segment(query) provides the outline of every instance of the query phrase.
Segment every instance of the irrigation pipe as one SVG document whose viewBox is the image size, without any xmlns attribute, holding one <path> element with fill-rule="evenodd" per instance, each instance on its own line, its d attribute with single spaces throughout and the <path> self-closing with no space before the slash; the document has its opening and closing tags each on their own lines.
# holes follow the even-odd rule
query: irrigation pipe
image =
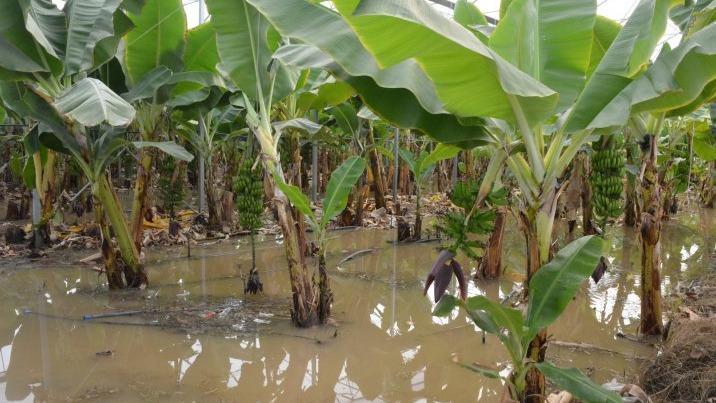
<svg viewBox="0 0 716 403">
<path fill-rule="evenodd" d="M 93 320 L 99 318 L 118 317 L 123 316 L 129 316 L 142 313 L 146 313 L 143 311 L 133 310 L 135 311 L 127 311 L 111 313 L 92 315 L 94 314 L 87 314 L 83 315 L 83 320 L 88 321 Z"/>
</svg>

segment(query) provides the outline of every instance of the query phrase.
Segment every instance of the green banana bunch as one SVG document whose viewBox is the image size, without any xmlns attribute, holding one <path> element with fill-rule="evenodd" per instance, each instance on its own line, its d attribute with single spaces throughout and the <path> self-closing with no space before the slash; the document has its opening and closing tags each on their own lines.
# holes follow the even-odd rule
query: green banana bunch
<svg viewBox="0 0 716 403">
<path fill-rule="evenodd" d="M 604 220 L 610 217 L 615 218 L 620 216 L 623 212 L 621 197 L 623 191 L 623 187 L 622 179 L 624 175 L 624 153 L 616 148 L 616 143 L 613 136 L 609 136 L 608 140 L 605 142 L 601 140 L 592 144 L 593 153 L 592 156 L 592 170 L 590 176 L 590 182 L 592 189 L 593 196 L 592 203 L 595 215 Z"/>
<path fill-rule="evenodd" d="M 235 202 L 239 215 L 239 222 L 242 227 L 251 230 L 260 228 L 261 224 L 261 215 L 263 212 L 264 191 L 261 171 L 259 166 L 252 170 L 251 165 L 251 161 L 247 160 L 241 166 L 238 174 L 234 179 L 233 187 L 236 194 Z"/>
</svg>

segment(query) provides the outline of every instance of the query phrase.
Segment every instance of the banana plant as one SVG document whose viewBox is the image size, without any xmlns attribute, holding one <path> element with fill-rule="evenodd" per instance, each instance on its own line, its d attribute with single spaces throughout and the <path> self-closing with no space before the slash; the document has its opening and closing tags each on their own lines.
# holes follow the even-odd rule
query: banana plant
<svg viewBox="0 0 716 403">
<path fill-rule="evenodd" d="M 318 246 L 319 293 L 320 297 L 318 306 L 319 322 L 324 323 L 326 319 L 330 317 L 330 310 L 333 297 L 327 272 L 325 259 L 326 253 L 326 232 L 328 224 L 335 217 L 346 207 L 351 190 L 366 169 L 366 162 L 363 158 L 354 156 L 343 162 L 331 175 L 323 202 L 323 215 L 319 219 L 311 207 L 309 199 L 301 191 L 297 186 L 285 184 L 276 174 L 275 181 L 292 203 L 304 216 L 315 234 Z"/>
<path fill-rule="evenodd" d="M 296 227 L 289 200 L 277 184 L 276 177 L 285 182 L 278 151 L 278 136 L 272 125 L 273 106 L 299 87 L 299 71 L 272 58 L 272 52 L 280 46 L 281 39 L 270 27 L 270 23 L 250 4 L 242 0 L 208 0 L 206 4 L 211 15 L 211 24 L 216 35 L 216 43 L 223 70 L 234 85 L 238 86 L 246 115 L 245 119 L 259 146 L 262 164 L 272 193 L 269 197 L 273 202 L 283 236 L 292 293 L 292 319 L 295 325 L 303 327 L 313 326 L 318 323 L 318 292 L 310 278 L 304 257 L 299 248 L 299 233 Z"/>
<path fill-rule="evenodd" d="M 127 34 L 120 63 L 129 91 L 122 96 L 137 109 L 136 125 L 142 141 L 158 141 L 166 136 L 172 111 L 176 109 L 193 109 L 193 113 L 200 115 L 198 120 L 207 119 L 199 109 L 211 109 L 225 91 L 228 86 L 221 78 L 216 66 L 219 62 L 214 33 L 210 23 L 205 23 L 188 30 L 183 3 L 178 0 L 163 1 L 148 0 L 140 13 L 130 14 L 130 18 L 135 25 L 134 29 Z M 145 212 L 149 206 L 147 194 L 148 182 L 154 156 L 150 149 L 141 153 L 135 184 L 131 223 L 135 242 L 139 243 L 142 237 Z M 217 223 L 215 192 L 206 192 L 210 199 L 209 221 L 213 224 Z M 201 161 L 206 160 L 209 156 L 200 154 Z M 211 187 L 211 177 L 207 182 Z"/>
<path fill-rule="evenodd" d="M 320 135 L 328 132 L 323 125 L 308 119 L 307 116 L 310 110 L 319 111 L 330 105 L 341 103 L 353 95 L 352 89 L 343 83 L 337 82 L 324 72 L 305 70 L 302 75 L 298 85 L 305 82 L 303 86 L 292 92 L 274 106 L 276 121 L 272 123 L 277 138 L 281 137 L 288 145 L 289 151 L 287 179 L 290 184 L 303 188 L 302 175 L 301 141 L 316 141 Z M 294 211 L 295 219 L 298 225 L 299 246 L 301 253 L 305 255 L 309 253 L 306 237 L 306 227 L 301 211 Z"/>
<path fill-rule="evenodd" d="M 120 150 L 126 147 L 157 147 L 178 159 L 191 160 L 191 155 L 174 143 L 130 142 L 125 139 L 124 131 L 120 126 L 102 125 L 92 131 L 79 121 L 96 118 L 97 111 L 87 112 L 80 107 L 74 107 L 77 97 L 82 98 L 83 94 L 76 94 L 77 88 L 84 88 L 74 86 L 65 92 L 51 105 L 35 93 L 27 90 L 18 84 L 6 84 L 1 87 L 4 101 L 19 113 L 38 120 L 37 141 L 48 148 L 67 154 L 71 157 L 88 179 L 95 204 L 94 208 L 95 218 L 103 235 L 102 250 L 110 289 L 117 289 L 127 287 L 139 287 L 148 284 L 147 276 L 132 238 L 121 207 L 107 175 L 107 167 L 117 156 Z M 111 242 L 110 223 L 118 243 L 125 269 L 121 271 Z M 121 105 L 121 98 L 115 94 L 117 104 Z M 70 111 L 75 118 L 69 118 Z"/>
<path fill-rule="evenodd" d="M 213 170 L 213 156 L 222 144 L 246 132 L 245 128 L 239 129 L 240 108 L 230 105 L 217 106 L 205 113 L 196 114 L 197 120 L 187 119 L 185 115 L 192 116 L 192 113 L 184 114 L 175 114 L 174 118 L 177 123 L 177 133 L 186 140 L 205 162 L 207 168 L 205 190 L 207 197 L 210 225 L 215 225 L 219 223 L 220 209 L 215 188 Z"/>
<path fill-rule="evenodd" d="M 459 153 L 460 148 L 453 146 L 443 144 L 439 144 L 429 153 L 422 148 L 418 157 L 414 158 L 412 153 L 409 150 L 402 148 L 398 151 L 400 156 L 407 164 L 415 179 L 416 215 L 413 233 L 413 240 L 419 240 L 421 237 L 422 224 L 421 197 L 421 189 L 425 186 L 426 182 L 431 176 L 437 163 L 442 160 L 453 158 Z"/>
<path fill-rule="evenodd" d="M 528 299 L 526 311 L 504 306 L 484 296 L 476 296 L 465 299 L 457 298 L 449 294 L 444 294 L 445 286 L 436 295 L 438 302 L 433 311 L 434 316 L 443 317 L 448 316 L 457 307 L 464 311 L 474 324 L 484 331 L 496 336 L 507 350 L 512 364 L 510 374 L 504 377 L 496 370 L 472 364 L 460 364 L 464 367 L 489 378 L 501 379 L 506 386 L 506 392 L 513 401 L 524 401 L 527 393 L 526 376 L 533 367 L 549 379 L 581 400 L 591 402 L 609 402 L 618 403 L 622 401 L 621 397 L 613 392 L 606 390 L 587 377 L 577 368 L 563 368 L 546 361 L 536 362 L 528 356 L 529 345 L 534 337 L 558 318 L 576 294 L 584 280 L 588 279 L 601 255 L 603 243 L 599 237 L 587 236 L 576 240 L 561 249 L 554 258 L 534 275 L 530 282 L 531 292 Z M 438 272 L 434 281 L 436 289 L 453 275 L 452 270 L 445 267 Z"/>
<path fill-rule="evenodd" d="M 85 172 L 91 172 L 90 163 L 94 156 L 87 152 L 86 127 L 105 122 L 118 125 L 127 125 L 134 117 L 134 110 L 100 81 L 86 75 L 108 60 L 116 49 L 118 38 L 131 28 L 124 12 L 125 7 L 116 0 L 98 1 L 72 1 L 61 10 L 48 0 L 16 1 L 7 1 L 0 19 L 0 46 L 5 56 L 0 63 L 0 93 L 6 106 L 17 114 L 41 122 L 35 134 L 54 132 L 39 138 L 54 139 L 53 144 L 43 144 L 50 149 L 69 152 Z M 135 274 L 141 271 L 138 252 L 119 240 L 124 259 Z M 113 256 L 107 260 L 108 272 L 116 273 Z M 41 172 L 40 164 L 35 164 L 35 173 Z M 32 139 L 28 144 L 42 143 Z"/>
<path fill-rule="evenodd" d="M 171 91 L 176 81 L 174 74 L 182 72 L 184 68 L 184 58 L 187 45 L 187 36 L 186 18 L 181 0 L 147 0 L 141 10 L 128 13 L 128 17 L 135 27 L 124 36 L 124 44 L 118 57 L 128 90 L 122 97 L 134 106 L 137 112 L 135 123 L 141 141 L 151 142 L 158 141 L 167 130 L 168 105 Z M 143 237 L 143 226 L 145 214 L 150 205 L 148 190 L 154 157 L 154 150 L 146 149 L 139 152 L 130 221 L 130 226 L 135 244 L 140 249 Z"/>
<path fill-rule="evenodd" d="M 80 79 L 79 74 L 95 67 L 107 60 L 107 50 L 111 49 L 114 43 L 112 20 L 117 19 L 116 29 L 121 36 L 129 27 L 122 18 L 124 6 L 118 0 L 94 2 L 79 0 L 60 10 L 50 0 L 17 1 L 13 0 L 4 4 L 4 10 L 0 19 L 0 50 L 4 55 L 0 64 L 0 82 L 24 82 L 30 84 L 33 89 L 47 99 L 51 99 Z M 52 184 L 55 168 L 55 150 L 46 150 L 33 139 L 28 139 L 27 145 L 32 147 L 26 151 L 32 156 L 31 163 L 36 177 L 35 182 L 41 200 L 43 221 L 52 214 L 54 197 Z M 82 8 L 88 12 L 80 14 L 74 12 Z"/>
<path fill-rule="evenodd" d="M 136 113 L 133 107 L 101 81 L 91 76 L 114 56 L 121 37 L 134 27 L 126 13 L 138 13 L 140 8 L 136 3 L 116 0 L 93 1 L 81 0 L 68 2 L 61 10 L 49 0 L 8 1 L 1 16 L 0 41 L 3 51 L 11 55 L 0 63 L 0 93 L 5 104 L 19 115 L 31 118 L 39 122 L 38 130 L 39 142 L 50 149 L 69 154 L 89 179 L 96 206 L 95 214 L 103 235 L 102 249 L 110 288 L 139 287 L 147 284 L 147 277 L 137 249 L 129 233 L 126 221 L 107 176 L 106 167 L 120 148 L 130 145 L 120 128 L 133 122 Z M 174 153 L 181 158 L 190 157 L 174 144 L 135 142 L 134 147 L 158 146 Z M 112 225 L 126 269 L 120 272 L 111 241 L 108 220 Z"/>
<path fill-rule="evenodd" d="M 687 113 L 713 98 L 716 63 L 716 24 L 708 21 L 675 49 L 661 53 L 652 64 L 650 59 L 665 30 L 672 0 L 641 0 L 623 25 L 596 15 L 597 1 L 519 0 L 502 2 L 500 20 L 487 40 L 458 22 L 450 21 L 423 1 L 342 0 L 333 2 L 335 10 L 304 1 L 246 0 L 259 9 L 281 34 L 302 43 L 279 49 L 276 57 L 291 65 L 324 68 L 354 87 L 375 113 L 403 127 L 419 127 L 443 143 L 469 144 L 459 131 L 449 134 L 419 121 L 405 119 L 402 112 L 423 110 L 396 101 L 396 92 L 427 107 L 435 100 L 448 114 L 481 127 L 468 137 L 474 142 L 488 142 L 505 154 L 505 163 L 521 189 L 520 221 L 528 246 L 526 276 L 527 282 L 549 258 L 557 199 L 565 183 L 561 177 L 577 153 L 595 134 L 609 134 L 626 124 L 630 116 L 643 112 L 669 110 L 672 115 Z M 534 387 L 528 394 L 536 401 L 544 392 L 544 378 L 536 370 L 527 382 Z M 545 344 L 546 332 L 541 332 L 531 350 L 536 361 Z M 515 141 L 522 142 L 523 151 L 513 152 L 506 148 Z M 417 113 L 413 114 L 435 123 L 437 119 Z M 480 10 L 460 0 L 476 14 Z"/>
<path fill-rule="evenodd" d="M 693 146 L 694 154 L 703 161 L 706 168 L 699 185 L 699 200 L 703 206 L 713 208 L 716 202 L 716 136 L 712 133 L 716 133 L 716 102 L 712 102 L 709 106 L 710 119 L 707 118 L 694 135 Z"/>
</svg>

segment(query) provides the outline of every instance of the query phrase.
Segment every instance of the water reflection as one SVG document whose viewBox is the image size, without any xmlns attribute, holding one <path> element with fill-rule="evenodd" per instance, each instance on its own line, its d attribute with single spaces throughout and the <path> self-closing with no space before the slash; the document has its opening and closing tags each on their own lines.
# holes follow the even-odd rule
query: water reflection
<svg viewBox="0 0 716 403">
<path fill-rule="evenodd" d="M 507 355 L 496 338 L 488 336 L 485 343 L 465 315 L 456 311 L 445 319 L 430 316 L 434 303 L 422 296 L 422 281 L 437 253 L 436 244 L 394 245 L 384 242 L 393 236 L 386 231 L 339 232 L 328 253 L 329 267 L 356 250 L 376 248 L 375 252 L 344 263 L 331 272 L 336 299 L 333 310 L 338 327 L 299 330 L 292 328 L 287 317 L 287 302 L 281 312 L 267 312 L 254 320 L 258 325 L 243 328 L 259 330 L 228 333 L 182 333 L 144 325 L 141 320 L 122 319 L 135 325 L 115 325 L 82 321 L 83 314 L 225 300 L 243 296 L 240 274 L 250 266 L 248 249 L 225 244 L 194 249 L 192 259 L 183 259 L 183 248 L 149 256 L 151 288 L 141 293 L 106 293 L 103 279 L 86 268 L 72 266 L 8 269 L 0 272 L 0 399 L 11 401 L 99 399 L 103 401 L 240 400 L 244 401 L 457 400 L 495 401 L 501 389 L 499 382 L 482 378 L 455 365 L 454 361 L 479 364 L 507 372 Z M 632 229 L 616 228 L 606 234 L 611 246 L 607 256 L 612 267 L 597 286 L 589 282 L 550 332 L 557 341 L 584 342 L 612 350 L 614 354 L 590 354 L 552 346 L 547 354 L 562 364 L 593 368 L 595 380 L 605 381 L 639 365 L 633 358 L 654 354 L 648 347 L 615 337 L 617 333 L 634 333 L 639 319 L 639 243 Z M 666 224 L 663 244 L 664 277 L 671 286 L 691 270 L 705 265 L 714 246 L 714 227 L 704 227 L 701 220 L 683 214 Z M 236 310 L 266 299 L 285 299 L 290 289 L 281 257 L 282 247 L 273 238 L 259 243 L 258 264 L 266 294 L 242 300 L 231 308 Z M 522 237 L 513 229 L 505 235 L 510 243 L 504 254 L 509 278 L 519 279 L 524 256 Z M 514 282 L 472 281 L 468 293 L 500 299 L 511 292 Z M 713 220 L 712 213 L 700 213 L 705 220 Z M 464 267 L 475 266 L 463 257 Z"/>
</svg>

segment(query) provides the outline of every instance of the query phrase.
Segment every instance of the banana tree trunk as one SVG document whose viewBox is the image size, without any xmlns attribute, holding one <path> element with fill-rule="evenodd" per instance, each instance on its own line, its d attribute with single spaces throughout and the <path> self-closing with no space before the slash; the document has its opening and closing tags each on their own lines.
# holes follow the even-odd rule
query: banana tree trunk
<svg viewBox="0 0 716 403">
<path fill-rule="evenodd" d="M 527 251 L 527 264 L 526 271 L 527 277 L 525 291 L 529 292 L 528 283 L 540 267 L 550 261 L 552 257 L 552 251 L 551 247 L 555 213 L 557 206 L 559 192 L 557 187 L 548 185 L 541 201 L 541 205 L 537 209 L 529 208 L 520 212 L 520 226 L 525 236 Z M 523 401 L 530 403 L 542 403 L 545 395 L 545 380 L 544 375 L 534 367 L 526 373 L 526 384 L 523 396 L 518 397 Z M 531 342 L 527 351 L 527 357 L 535 362 L 544 362 L 547 345 L 547 331 L 545 327 Z"/>
<path fill-rule="evenodd" d="M 590 159 L 586 155 L 581 159 L 582 167 L 582 174 L 581 178 L 582 182 L 581 195 L 581 199 L 583 218 L 583 232 L 584 236 L 596 234 L 596 228 L 594 224 L 592 200 L 593 194 L 591 186 L 589 182 L 589 174 L 591 171 L 591 166 Z M 604 232 L 605 228 L 602 229 Z"/>
<path fill-rule="evenodd" d="M 637 223 L 637 219 L 640 215 L 640 207 L 636 197 L 637 179 L 634 174 L 627 171 L 626 173 L 625 196 L 625 217 L 624 221 L 626 226 L 635 227 Z M 635 158 L 633 153 L 636 153 L 635 147 L 627 148 L 626 159 L 626 164 L 633 167 Z"/>
<path fill-rule="evenodd" d="M 92 184 L 93 196 L 99 200 L 106 215 L 114 231 L 123 261 L 125 265 L 124 273 L 128 287 L 137 288 L 146 286 L 148 282 L 147 274 L 141 261 L 139 252 L 136 247 L 117 197 L 111 185 L 108 180 L 107 174 L 103 174 Z"/>
<path fill-rule="evenodd" d="M 473 154 L 470 150 L 466 150 L 462 152 L 465 168 L 465 174 L 468 179 L 471 180 L 475 178 L 475 163 Z"/>
<path fill-rule="evenodd" d="M 662 199 L 663 200 L 662 209 L 662 215 L 661 220 L 666 221 L 671 218 L 671 213 L 672 207 L 676 202 L 676 196 L 673 192 L 673 187 L 671 187 L 675 184 L 671 181 L 664 183 L 663 189 L 666 189 Z"/>
<path fill-rule="evenodd" d="M 53 201 L 56 190 L 56 180 L 55 176 L 56 160 L 56 152 L 48 149 L 45 163 L 42 167 L 41 173 L 42 177 L 38 189 L 40 195 L 41 205 L 41 225 L 38 229 L 38 233 L 43 243 L 48 243 L 50 240 L 51 227 L 48 222 L 52 218 L 54 210 Z"/>
<path fill-rule="evenodd" d="M 220 212 L 220 205 L 214 186 L 214 167 L 213 167 L 211 155 L 206 158 L 206 167 L 205 174 L 206 176 L 205 187 L 208 211 L 209 212 L 208 221 L 209 225 L 215 226 L 219 224 Z"/>
<path fill-rule="evenodd" d="M 670 208 L 673 195 L 673 190 L 674 180 L 666 180 L 668 172 L 672 170 L 673 162 L 668 160 L 666 163 L 662 164 L 661 169 L 657 176 L 658 180 L 658 185 L 661 193 L 660 198 L 662 204 L 661 215 L 661 219 L 665 221 L 670 219 Z"/>
<path fill-rule="evenodd" d="M 234 193 L 226 188 L 225 188 L 222 195 L 221 202 L 221 206 L 222 216 L 221 218 L 222 224 L 230 225 L 232 220 L 232 213 L 234 206 Z"/>
<path fill-rule="evenodd" d="M 527 251 L 527 285 L 531 278 L 541 266 L 541 261 L 539 249 L 539 234 L 536 220 L 525 213 L 521 211 L 520 216 L 521 228 L 525 236 Z M 526 373 L 525 382 L 525 388 L 523 396 L 514 396 L 521 401 L 535 403 L 542 403 L 545 390 L 545 379 L 543 373 L 533 368 Z M 546 328 L 531 341 L 528 348 L 527 357 L 536 362 L 543 362 L 546 349 Z M 525 286 L 525 291 L 529 293 L 529 288 Z"/>
<path fill-rule="evenodd" d="M 292 168 L 289 174 L 289 183 L 294 185 L 301 189 L 303 189 L 301 166 L 302 166 L 302 158 L 300 149 L 299 134 L 300 133 L 291 131 L 290 142 L 292 161 Z M 310 254 L 306 237 L 306 224 L 303 215 L 300 211 L 294 209 L 294 217 L 298 227 L 298 240 L 300 250 L 303 256 L 309 256 Z"/>
<path fill-rule="evenodd" d="M 445 162 L 443 161 L 439 161 L 436 165 L 436 171 L 437 175 L 436 180 L 436 191 L 440 193 L 444 192 L 444 179 L 443 177 L 445 173 L 444 172 Z"/>
<path fill-rule="evenodd" d="M 713 162 L 708 163 L 704 179 L 701 183 L 700 190 L 700 200 L 702 205 L 707 208 L 713 208 L 716 204 L 716 180 L 714 179 L 716 170 L 716 162 L 712 161 Z"/>
<path fill-rule="evenodd" d="M 503 208 L 498 208 L 497 215 L 494 224 L 494 228 L 488 242 L 486 251 L 480 264 L 481 270 L 484 277 L 491 279 L 498 279 L 501 274 L 501 261 L 503 245 L 504 231 L 506 220 L 506 210 Z"/>
<path fill-rule="evenodd" d="M 116 290 L 125 288 L 125 283 L 116 256 L 114 247 L 111 240 L 109 225 L 106 218 L 103 205 L 98 198 L 94 198 L 94 206 L 95 220 L 102 234 L 101 251 L 104 261 L 104 269 L 107 277 L 108 285 L 110 290 Z"/>
<path fill-rule="evenodd" d="M 177 162 L 174 167 L 171 178 L 169 184 L 169 189 L 181 188 L 181 183 L 177 183 L 183 180 L 184 176 L 183 170 L 185 169 L 186 165 L 181 163 Z M 171 218 L 175 218 L 175 203 L 172 203 L 169 209 L 169 214 Z"/>
<path fill-rule="evenodd" d="M 143 232 L 144 228 L 143 224 L 146 213 L 150 203 L 148 195 L 148 190 L 151 180 L 150 176 L 153 160 L 153 155 L 151 149 L 140 149 L 139 154 L 139 162 L 137 168 L 132 207 L 132 211 L 130 221 L 130 225 L 133 241 L 137 250 L 141 251 L 144 234 Z"/>
<path fill-rule="evenodd" d="M 370 165 L 369 169 L 372 174 L 372 181 L 371 185 L 374 192 L 375 208 L 386 208 L 384 183 L 381 160 L 375 145 L 374 133 L 373 132 L 372 127 L 368 127 L 368 145 L 374 146 L 369 153 Z"/>
<path fill-rule="evenodd" d="M 660 268 L 661 264 L 660 251 L 661 220 L 662 208 L 658 178 L 657 159 L 658 136 L 650 136 L 650 150 L 646 156 L 642 170 L 643 174 L 641 178 L 641 192 L 644 205 L 641 220 L 642 255 L 641 262 L 641 312 L 640 333 L 647 335 L 657 335 L 663 333 L 663 327 L 661 309 L 661 291 Z"/>
<path fill-rule="evenodd" d="M 399 187 L 400 193 L 406 195 L 410 195 L 410 173 L 408 165 L 404 162 L 400 162 L 399 177 L 400 184 Z"/>
<path fill-rule="evenodd" d="M 581 160 L 586 157 L 583 153 L 578 154 L 573 163 L 572 171 L 570 175 L 569 182 L 564 195 L 566 212 L 566 216 L 568 224 L 568 230 L 571 235 L 576 225 L 577 219 L 577 213 L 581 204 L 582 198 L 582 189 L 584 185 L 583 176 L 583 165 Z"/>
<path fill-rule="evenodd" d="M 320 189 L 319 193 L 325 194 L 326 189 L 327 185 L 327 179 L 330 175 L 329 160 L 328 155 L 329 157 L 329 150 L 322 150 L 321 152 L 320 173 L 317 179 L 319 184 L 318 188 Z"/>
<path fill-rule="evenodd" d="M 416 214 L 413 235 L 413 240 L 416 241 L 421 239 L 422 227 L 422 214 L 421 197 L 420 184 L 416 183 L 415 189 L 416 189 L 415 193 L 416 199 Z"/>
<path fill-rule="evenodd" d="M 322 250 L 319 259 L 319 290 L 320 296 L 318 309 L 319 321 L 321 323 L 325 323 L 327 319 L 331 317 L 331 306 L 333 299 L 333 294 L 330 287 L 330 284 L 326 269 L 325 257 Z"/>
<path fill-rule="evenodd" d="M 254 127 L 254 133 L 261 147 L 263 169 L 268 173 L 265 177 L 268 182 L 277 214 L 279 225 L 283 234 L 285 251 L 287 260 L 292 292 L 292 306 L 291 315 L 293 323 L 300 327 L 309 327 L 319 323 L 317 289 L 309 276 L 304 256 L 300 251 L 298 230 L 295 224 L 290 203 L 287 197 L 277 186 L 272 173 L 276 173 L 284 181 L 284 175 L 280 165 L 278 155 L 274 148 L 271 134 L 261 127 Z"/>
</svg>

